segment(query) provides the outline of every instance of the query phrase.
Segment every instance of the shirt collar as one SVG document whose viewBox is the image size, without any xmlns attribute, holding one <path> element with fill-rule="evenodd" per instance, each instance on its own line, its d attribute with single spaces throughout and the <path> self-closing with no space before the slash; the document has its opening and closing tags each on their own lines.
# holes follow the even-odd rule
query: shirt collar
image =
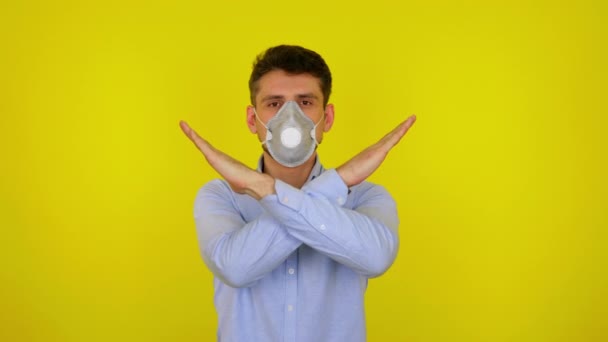
<svg viewBox="0 0 608 342">
<path fill-rule="evenodd" d="M 307 181 L 308 182 L 314 179 L 323 173 L 325 170 L 321 163 L 320 162 L 318 154 L 317 154 L 315 158 L 315 163 L 311 171 Z M 263 172 L 264 163 L 263 160 L 263 153 L 262 155 L 258 160 L 257 171 L 259 172 Z"/>
</svg>

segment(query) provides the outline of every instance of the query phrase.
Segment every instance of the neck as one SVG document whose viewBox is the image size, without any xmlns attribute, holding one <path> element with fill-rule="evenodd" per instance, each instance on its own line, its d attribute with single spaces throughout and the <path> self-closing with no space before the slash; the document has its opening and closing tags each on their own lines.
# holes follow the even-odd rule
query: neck
<svg viewBox="0 0 608 342">
<path fill-rule="evenodd" d="M 287 167 L 280 164 L 271 157 L 268 152 L 264 151 L 263 160 L 263 172 L 292 186 L 299 189 L 306 183 L 315 164 L 316 160 L 316 152 L 304 163 L 297 167 Z"/>
</svg>

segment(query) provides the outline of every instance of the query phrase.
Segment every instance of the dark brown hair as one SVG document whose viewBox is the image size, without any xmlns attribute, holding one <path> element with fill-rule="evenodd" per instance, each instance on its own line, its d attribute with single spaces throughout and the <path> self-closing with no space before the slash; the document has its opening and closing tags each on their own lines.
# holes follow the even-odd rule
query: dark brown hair
<svg viewBox="0 0 608 342">
<path fill-rule="evenodd" d="M 256 57 L 253 65 L 253 69 L 249 81 L 250 99 L 252 105 L 255 105 L 255 98 L 259 89 L 259 79 L 268 72 L 275 70 L 282 70 L 290 74 L 300 74 L 307 73 L 319 79 L 320 83 L 320 87 L 323 95 L 324 106 L 327 105 L 331 91 L 332 79 L 330 70 L 323 58 L 318 53 L 300 46 L 286 45 L 279 45 L 268 49 L 264 52 Z"/>
</svg>

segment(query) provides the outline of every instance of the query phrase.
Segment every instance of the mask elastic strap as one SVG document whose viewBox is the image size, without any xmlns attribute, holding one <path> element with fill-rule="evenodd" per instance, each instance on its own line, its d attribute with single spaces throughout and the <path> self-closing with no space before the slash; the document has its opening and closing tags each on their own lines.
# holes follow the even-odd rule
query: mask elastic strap
<svg viewBox="0 0 608 342">
<path fill-rule="evenodd" d="M 319 121 L 316 123 L 311 131 L 311 136 L 316 145 L 319 145 L 316 138 L 316 129 L 317 127 L 324 118 L 325 116 L 325 112 L 323 112 L 323 114 Z"/>
<path fill-rule="evenodd" d="M 266 129 L 266 140 L 268 140 L 272 139 L 272 134 L 267 126 L 263 123 L 259 117 L 255 108 L 254 106 L 253 109 L 256 118 Z"/>
<path fill-rule="evenodd" d="M 315 127 L 316 130 L 316 128 L 324 118 L 325 117 L 325 113 L 323 111 L 323 114 L 319 121 L 316 123 L 314 127 Z"/>
</svg>

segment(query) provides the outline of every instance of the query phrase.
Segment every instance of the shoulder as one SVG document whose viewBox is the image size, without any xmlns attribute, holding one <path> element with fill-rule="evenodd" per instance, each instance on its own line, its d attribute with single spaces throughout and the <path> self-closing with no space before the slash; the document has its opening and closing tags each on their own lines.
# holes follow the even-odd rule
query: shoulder
<svg viewBox="0 0 608 342">
<path fill-rule="evenodd" d="M 222 179 L 213 179 L 202 186 L 198 189 L 197 193 L 197 197 L 199 195 L 216 194 L 221 194 L 232 193 L 232 190 L 226 181 Z"/>
<path fill-rule="evenodd" d="M 252 205 L 248 201 L 255 202 L 255 199 L 247 195 L 235 193 L 227 182 L 222 179 L 214 179 L 201 186 L 198 190 L 194 202 L 194 215 L 196 219 L 207 215 L 221 213 L 228 213 L 238 215 L 243 215 L 243 210 L 248 208 Z"/>
<path fill-rule="evenodd" d="M 208 215 L 214 212 L 226 210 L 231 210 L 235 207 L 234 194 L 228 183 L 221 179 L 215 179 L 208 182 L 199 188 L 195 196 L 193 210 L 195 219 Z"/>
<path fill-rule="evenodd" d="M 195 197 L 195 206 L 201 205 L 202 203 L 217 202 L 233 202 L 234 193 L 230 187 L 227 182 L 221 179 L 213 179 L 202 186 L 197 190 Z"/>
<path fill-rule="evenodd" d="M 352 196 L 354 201 L 357 203 L 373 201 L 377 201 L 387 203 L 394 203 L 394 199 L 387 189 L 383 186 L 369 181 L 365 181 L 361 183 L 350 188 L 350 192 L 349 196 Z"/>
</svg>

